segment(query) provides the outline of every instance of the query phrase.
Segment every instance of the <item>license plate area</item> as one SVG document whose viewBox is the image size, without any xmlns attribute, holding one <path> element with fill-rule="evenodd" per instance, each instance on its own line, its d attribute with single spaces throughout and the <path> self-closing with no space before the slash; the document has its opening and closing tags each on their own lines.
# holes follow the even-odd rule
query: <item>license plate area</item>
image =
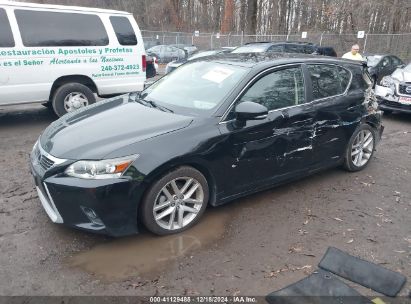
<svg viewBox="0 0 411 304">
<path fill-rule="evenodd" d="M 411 97 L 405 97 L 401 96 L 399 99 L 399 103 L 406 105 L 411 105 Z"/>
</svg>

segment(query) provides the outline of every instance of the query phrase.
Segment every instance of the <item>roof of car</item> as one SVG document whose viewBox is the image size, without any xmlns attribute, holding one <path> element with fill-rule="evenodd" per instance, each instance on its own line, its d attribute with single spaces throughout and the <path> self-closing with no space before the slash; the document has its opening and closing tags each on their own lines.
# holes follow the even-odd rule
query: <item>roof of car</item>
<svg viewBox="0 0 411 304">
<path fill-rule="evenodd" d="M 270 66 L 306 62 L 315 62 L 330 63 L 343 64 L 362 65 L 363 62 L 326 56 L 312 55 L 293 53 L 229 53 L 221 53 L 217 55 L 200 58 L 192 61 L 211 61 L 244 67 L 252 68 L 258 66 Z"/>
<path fill-rule="evenodd" d="M 17 2 L 4 0 L 0 0 L 0 5 L 4 5 L 12 7 L 26 8 L 39 9 L 47 9 L 56 10 L 69 11 L 88 12 L 99 13 L 114 14 L 131 15 L 131 13 L 123 11 L 113 10 L 94 8 L 75 6 L 60 5 L 40 4 L 35 3 Z"/>
<path fill-rule="evenodd" d="M 297 41 L 258 41 L 254 42 L 250 42 L 244 44 L 246 45 L 259 44 L 271 44 L 269 45 L 276 44 L 295 44 L 308 45 L 313 46 L 315 45 L 311 42 Z"/>
</svg>

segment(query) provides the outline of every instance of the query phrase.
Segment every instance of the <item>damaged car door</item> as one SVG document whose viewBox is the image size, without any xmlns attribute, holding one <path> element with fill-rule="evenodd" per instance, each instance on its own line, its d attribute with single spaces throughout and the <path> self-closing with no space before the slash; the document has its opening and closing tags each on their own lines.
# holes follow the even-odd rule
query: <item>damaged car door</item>
<svg viewBox="0 0 411 304">
<path fill-rule="evenodd" d="M 228 135 L 225 150 L 230 152 L 225 164 L 232 177 L 226 181 L 228 189 L 232 189 L 233 193 L 248 191 L 281 181 L 296 175 L 307 168 L 312 163 L 312 155 L 313 111 L 307 100 L 303 70 L 301 66 L 290 66 L 262 73 L 253 80 L 249 84 L 233 105 L 226 119 L 220 125 L 220 133 Z M 267 108 L 268 114 L 264 119 L 240 121 L 236 118 L 236 110 L 238 106 L 246 102 L 256 103 Z"/>
<path fill-rule="evenodd" d="M 311 64 L 306 66 L 310 77 L 312 98 L 312 104 L 315 111 L 313 141 L 314 139 L 314 164 L 315 168 L 334 164 L 340 159 L 349 139 L 346 135 L 351 133 L 345 130 L 352 120 L 357 120 L 359 116 L 356 109 L 357 99 L 363 97 L 363 89 L 360 93 L 360 96 L 356 96 L 347 97 L 348 86 L 351 80 L 351 72 L 347 69 L 337 65 L 321 64 Z"/>
</svg>

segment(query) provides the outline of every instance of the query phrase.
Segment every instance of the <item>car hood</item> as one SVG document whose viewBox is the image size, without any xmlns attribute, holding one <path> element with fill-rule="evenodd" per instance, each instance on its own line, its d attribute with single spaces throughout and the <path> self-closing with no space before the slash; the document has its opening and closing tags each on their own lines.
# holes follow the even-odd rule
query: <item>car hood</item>
<svg viewBox="0 0 411 304">
<path fill-rule="evenodd" d="M 393 78 L 395 78 L 401 82 L 411 82 L 411 72 L 404 69 L 397 69 L 392 75 Z"/>
<path fill-rule="evenodd" d="M 102 101 L 80 110 L 65 115 L 50 125 L 43 133 L 40 138 L 40 144 L 45 151 L 55 157 L 63 159 L 80 160 L 97 160 L 102 159 L 111 152 L 142 141 L 187 127 L 192 121 L 192 117 L 184 116 L 161 111 L 157 109 L 144 106 L 130 99 L 128 94 L 120 97 Z"/>
</svg>

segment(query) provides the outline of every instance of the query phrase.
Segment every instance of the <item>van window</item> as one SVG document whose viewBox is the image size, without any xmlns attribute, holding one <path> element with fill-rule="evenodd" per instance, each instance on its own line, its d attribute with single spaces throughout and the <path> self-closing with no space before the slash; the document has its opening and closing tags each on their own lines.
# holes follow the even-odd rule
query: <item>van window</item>
<svg viewBox="0 0 411 304">
<path fill-rule="evenodd" d="M 0 9 L 0 47 L 14 47 L 15 45 L 14 39 L 12 33 L 9 21 L 5 10 L 1 8 Z"/>
<path fill-rule="evenodd" d="M 116 34 L 118 40 L 121 45 L 136 45 L 137 43 L 137 39 L 135 33 L 131 24 L 128 18 L 126 17 L 119 17 L 111 16 L 110 19 L 111 23 Z"/>
<path fill-rule="evenodd" d="M 103 46 L 108 45 L 109 40 L 103 24 L 100 18 L 96 15 L 72 13 L 66 13 L 42 11 L 16 10 L 15 13 L 24 45 L 28 47 L 38 47 L 42 46 L 46 47 L 71 46 Z"/>
<path fill-rule="evenodd" d="M 325 98 L 337 95 L 344 93 L 348 85 L 351 76 L 350 72 L 345 69 L 344 68 L 332 65 L 309 65 L 307 66 L 311 76 L 313 95 L 313 100 Z"/>
</svg>

